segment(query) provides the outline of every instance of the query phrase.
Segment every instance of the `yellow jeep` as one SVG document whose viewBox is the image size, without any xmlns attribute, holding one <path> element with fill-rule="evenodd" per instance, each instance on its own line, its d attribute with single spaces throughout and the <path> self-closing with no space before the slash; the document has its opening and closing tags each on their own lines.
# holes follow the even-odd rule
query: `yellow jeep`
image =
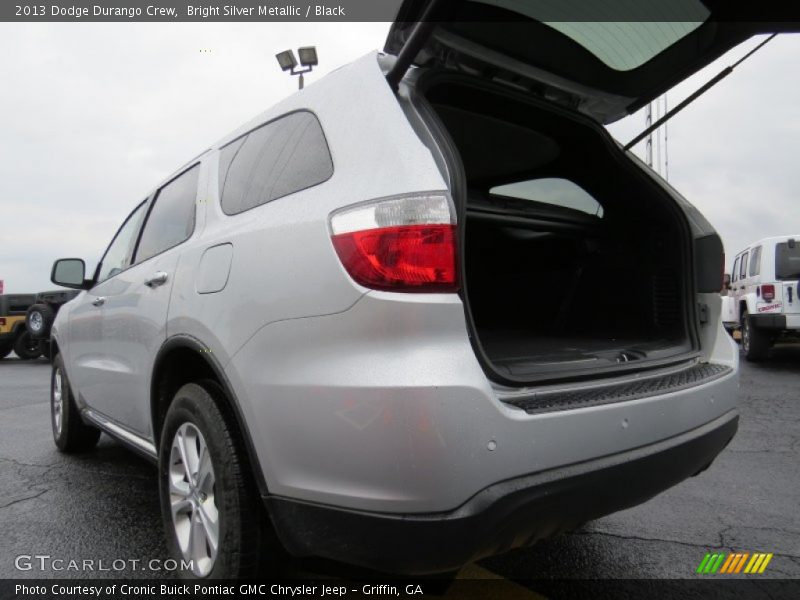
<svg viewBox="0 0 800 600">
<path fill-rule="evenodd" d="M 0 296 L 0 359 L 4 358 L 13 350 L 19 358 L 27 360 L 37 358 L 42 354 L 41 344 L 38 339 L 34 339 L 27 330 L 25 322 L 27 309 L 34 303 L 36 298 L 36 294 L 6 294 Z"/>
</svg>

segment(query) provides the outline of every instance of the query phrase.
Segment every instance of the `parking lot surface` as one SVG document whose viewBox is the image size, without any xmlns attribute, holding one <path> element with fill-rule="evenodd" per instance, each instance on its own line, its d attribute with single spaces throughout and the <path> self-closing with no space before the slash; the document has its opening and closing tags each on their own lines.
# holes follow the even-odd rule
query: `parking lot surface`
<svg viewBox="0 0 800 600">
<path fill-rule="evenodd" d="M 763 577 L 800 578 L 800 348 L 788 346 L 776 348 L 770 361 L 758 364 L 742 363 L 739 434 L 708 470 L 640 506 L 587 524 L 580 530 L 540 544 L 486 560 L 461 570 L 461 578 L 499 577 L 514 580 L 537 578 L 695 578 L 695 570 L 707 551 L 775 553 Z M 52 440 L 49 417 L 49 364 L 43 360 L 23 361 L 12 358 L 0 361 L 0 532 L 0 578 L 29 577 L 170 577 L 155 561 L 166 559 L 154 467 L 104 435 L 95 452 L 77 457 L 58 454 Z M 19 570 L 19 555 L 46 555 L 54 559 L 95 560 L 94 571 Z M 297 561 L 296 573 L 313 575 L 318 568 L 328 575 L 348 574 L 347 566 L 318 561 Z M 99 571 L 100 561 L 107 569 L 115 561 L 126 561 L 124 568 Z"/>
</svg>

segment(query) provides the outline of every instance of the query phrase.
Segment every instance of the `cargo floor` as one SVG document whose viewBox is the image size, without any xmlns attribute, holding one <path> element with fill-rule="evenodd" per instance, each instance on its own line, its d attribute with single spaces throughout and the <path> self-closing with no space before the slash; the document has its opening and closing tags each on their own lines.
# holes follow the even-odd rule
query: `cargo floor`
<svg viewBox="0 0 800 600">
<path fill-rule="evenodd" d="M 481 330 L 480 337 L 484 350 L 495 366 L 517 376 L 531 373 L 608 366 L 612 364 L 628 362 L 647 357 L 652 351 L 671 347 L 673 343 L 665 339 L 647 339 L 631 337 L 619 338 L 597 335 L 591 336 L 537 336 L 533 333 L 524 331 Z"/>
</svg>

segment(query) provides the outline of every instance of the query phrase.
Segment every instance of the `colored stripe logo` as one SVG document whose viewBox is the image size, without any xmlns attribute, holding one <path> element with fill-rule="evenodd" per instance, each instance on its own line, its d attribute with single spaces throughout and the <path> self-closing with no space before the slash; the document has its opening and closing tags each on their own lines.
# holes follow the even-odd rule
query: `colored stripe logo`
<svg viewBox="0 0 800 600">
<path fill-rule="evenodd" d="M 759 574 L 764 572 L 767 566 L 773 557 L 773 553 L 706 553 L 696 570 L 697 574 Z"/>
</svg>

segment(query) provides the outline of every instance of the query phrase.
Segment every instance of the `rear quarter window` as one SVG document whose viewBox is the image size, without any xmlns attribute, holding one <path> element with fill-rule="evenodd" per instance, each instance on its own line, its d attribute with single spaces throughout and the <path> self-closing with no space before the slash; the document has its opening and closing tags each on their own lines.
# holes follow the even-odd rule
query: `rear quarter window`
<svg viewBox="0 0 800 600">
<path fill-rule="evenodd" d="M 752 250 L 752 255 L 750 259 L 749 275 L 752 277 L 760 274 L 761 250 L 762 250 L 761 245 Z"/>
<path fill-rule="evenodd" d="M 284 116 L 259 127 L 222 148 L 220 152 L 220 193 L 222 210 L 229 215 L 234 215 L 296 192 L 315 186 L 329 179 L 333 173 L 333 161 L 324 133 L 317 117 L 309 111 L 298 111 Z"/>
<path fill-rule="evenodd" d="M 603 218 L 603 208 L 598 201 L 580 186 L 567 179 L 559 178 L 540 178 L 537 179 L 518 181 L 492 187 L 489 191 L 491 195 L 508 197 L 551 205 L 578 211 Z"/>
<path fill-rule="evenodd" d="M 789 243 L 785 242 L 776 244 L 775 253 L 775 271 L 776 279 L 783 280 L 800 280 L 800 243 L 794 243 L 792 248 Z"/>
</svg>

